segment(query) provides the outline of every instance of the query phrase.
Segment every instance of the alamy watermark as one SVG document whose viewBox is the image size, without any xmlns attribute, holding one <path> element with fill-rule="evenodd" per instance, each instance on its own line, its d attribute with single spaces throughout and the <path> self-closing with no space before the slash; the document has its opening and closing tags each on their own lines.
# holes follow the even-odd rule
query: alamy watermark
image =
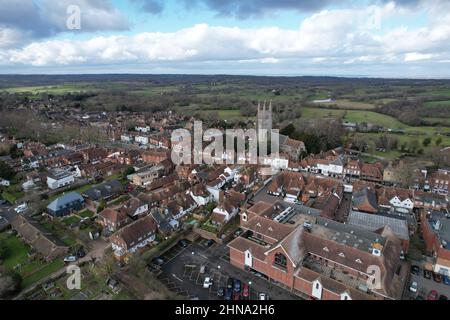
<svg viewBox="0 0 450 320">
<path fill-rule="evenodd" d="M 67 6 L 66 12 L 68 16 L 66 20 L 66 25 L 67 29 L 72 30 L 80 30 L 81 28 L 81 8 L 77 5 L 72 5 L 74 4 Z"/>
<path fill-rule="evenodd" d="M 203 131 L 203 125 L 202 121 L 194 121 L 193 131 L 193 138 L 191 131 L 184 129 L 177 129 L 172 132 L 171 141 L 172 146 L 171 157 L 172 162 L 177 165 L 188 164 L 234 164 L 267 165 L 271 168 L 263 168 L 266 174 L 271 174 L 276 166 L 272 164 L 279 158 L 279 129 L 266 129 L 260 128 L 256 129 L 230 129 L 222 130 L 215 128 L 211 128 Z"/>
<path fill-rule="evenodd" d="M 66 282 L 66 285 L 69 290 L 75 290 L 73 289 L 80 290 L 81 288 L 81 269 L 76 265 L 69 265 L 66 269 L 66 273 L 70 275 L 69 276 Z"/>
</svg>

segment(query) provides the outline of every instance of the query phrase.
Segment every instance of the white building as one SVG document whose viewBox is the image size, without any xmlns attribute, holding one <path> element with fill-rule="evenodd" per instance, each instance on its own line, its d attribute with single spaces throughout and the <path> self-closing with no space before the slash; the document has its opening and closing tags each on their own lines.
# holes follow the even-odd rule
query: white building
<svg viewBox="0 0 450 320">
<path fill-rule="evenodd" d="M 47 177 L 47 184 L 49 188 L 53 190 L 56 189 L 67 186 L 74 183 L 75 181 L 74 176 L 70 173 L 64 170 L 58 169 L 60 170 L 52 170 L 48 176 Z"/>
</svg>

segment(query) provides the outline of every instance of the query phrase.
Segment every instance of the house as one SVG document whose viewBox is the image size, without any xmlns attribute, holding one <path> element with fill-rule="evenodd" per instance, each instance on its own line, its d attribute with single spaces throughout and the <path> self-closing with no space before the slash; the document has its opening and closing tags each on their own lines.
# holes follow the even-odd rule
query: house
<svg viewBox="0 0 450 320">
<path fill-rule="evenodd" d="M 446 217 L 446 213 L 441 211 L 430 211 L 422 210 L 420 217 L 421 219 L 421 229 L 427 253 L 431 255 L 433 260 L 433 271 L 445 275 L 450 275 L 450 247 L 448 243 L 449 240 L 448 235 L 448 231 L 450 227 L 450 221 Z"/>
<path fill-rule="evenodd" d="M 351 179 L 359 179 L 361 174 L 361 166 L 362 166 L 361 162 L 362 161 L 349 159 L 345 165 L 344 168 L 344 176 Z"/>
<path fill-rule="evenodd" d="M 205 184 L 201 183 L 198 184 L 194 186 L 193 186 L 190 192 L 191 197 L 192 197 L 199 207 L 207 204 L 211 202 L 213 199 L 212 195 L 207 191 Z"/>
<path fill-rule="evenodd" d="M 431 191 L 435 193 L 446 195 L 447 195 L 449 191 L 450 177 L 450 171 L 441 169 L 436 172 L 430 175 L 430 179 Z"/>
<path fill-rule="evenodd" d="M 110 232 L 114 232 L 118 230 L 128 224 L 131 220 L 126 213 L 121 211 L 115 210 L 111 208 L 105 208 L 105 209 L 101 211 L 98 215 L 98 217 L 97 222 L 100 224 Z"/>
<path fill-rule="evenodd" d="M 233 198 L 225 196 L 214 209 L 210 219 L 212 224 L 219 226 L 223 226 L 228 222 L 234 217 L 236 216 L 239 211 L 239 204 Z"/>
<path fill-rule="evenodd" d="M 63 187 L 67 186 L 74 183 L 75 181 L 73 174 L 65 170 L 61 169 L 57 168 L 59 169 L 54 169 L 50 171 L 47 177 L 47 185 L 50 189 L 54 190 Z"/>
<path fill-rule="evenodd" d="M 419 191 L 421 190 L 414 190 L 414 208 L 424 209 L 439 210 L 437 211 L 448 209 L 448 199 L 446 196 L 429 192 Z"/>
<path fill-rule="evenodd" d="M 168 212 L 172 215 L 173 219 L 177 220 L 188 214 L 194 210 L 198 205 L 197 204 L 190 194 L 186 194 L 180 193 L 181 194 L 177 194 L 175 199 L 168 202 L 166 206 Z"/>
<path fill-rule="evenodd" d="M 155 240 L 157 228 L 156 223 L 152 216 L 149 215 L 137 220 L 121 229 L 116 234 L 112 235 L 110 239 L 115 256 L 120 260 L 125 259 L 129 255 L 146 246 Z"/>
<path fill-rule="evenodd" d="M 61 256 L 67 253 L 70 248 L 60 240 L 44 229 L 35 221 L 20 215 L 16 215 L 11 221 L 11 226 L 24 241 L 34 249 L 35 249 L 38 254 L 42 256 L 45 261 L 50 261 L 57 257 Z"/>
<path fill-rule="evenodd" d="M 80 211 L 84 206 L 84 201 L 83 197 L 79 194 L 75 192 L 70 192 L 56 199 L 47 206 L 47 213 L 52 216 L 56 217 L 60 217 L 68 215 L 74 212 Z"/>
<path fill-rule="evenodd" d="M 378 205 L 375 188 L 369 187 L 363 187 L 363 188 L 354 192 L 352 198 L 352 206 L 353 210 L 365 212 L 370 213 L 374 213 L 374 214 L 378 212 Z"/>
<path fill-rule="evenodd" d="M 361 168 L 361 173 L 360 178 L 363 180 L 376 183 L 381 183 L 383 180 L 383 164 L 379 162 L 378 162 L 374 164 L 364 163 Z"/>
<path fill-rule="evenodd" d="M 377 194 L 378 202 L 379 206 L 390 209 L 403 209 L 408 211 L 412 211 L 414 207 L 414 198 L 412 190 L 405 189 L 399 188 L 394 188 L 384 187 L 377 190 Z"/>
<path fill-rule="evenodd" d="M 88 202 L 96 206 L 103 200 L 107 202 L 111 200 L 121 194 L 124 190 L 124 188 L 120 181 L 114 179 L 100 184 L 89 189 L 83 192 L 82 195 L 86 200 Z"/>
<path fill-rule="evenodd" d="M 122 205 L 118 210 L 126 215 L 132 218 L 137 218 L 142 216 L 148 213 L 149 209 L 149 207 L 148 203 L 144 202 L 141 200 L 137 198 L 132 198 L 130 199 L 124 203 Z"/>
<path fill-rule="evenodd" d="M 298 140 L 292 139 L 284 135 L 279 134 L 279 143 L 280 151 L 287 154 L 290 160 L 297 161 L 302 153 L 306 153 L 306 148 L 304 142 Z"/>
<path fill-rule="evenodd" d="M 306 183 L 304 176 L 301 173 L 284 171 L 272 178 L 272 180 L 267 188 L 267 193 L 276 196 L 280 196 L 285 197 L 286 201 L 293 202 L 297 200 L 302 190 Z"/>
<path fill-rule="evenodd" d="M 324 175 L 332 177 L 341 177 L 343 176 L 344 168 L 344 160 L 342 156 L 340 155 L 334 155 L 332 156 L 328 156 L 324 159 L 318 159 L 316 162 L 316 167 L 318 171 Z"/>
<path fill-rule="evenodd" d="M 290 290 L 299 292 L 313 299 L 326 300 L 344 300 L 401 299 L 409 271 L 409 266 L 400 259 L 402 249 L 400 240 L 386 227 L 379 234 L 320 217 L 298 214 L 299 224 L 293 227 L 267 220 L 258 216 L 253 217 L 248 223 L 243 234 L 228 243 L 230 263 L 240 269 L 258 272 L 272 282 L 278 282 Z M 370 270 L 375 267 L 380 271 L 379 287 L 369 287 Z"/>
<path fill-rule="evenodd" d="M 128 177 L 132 182 L 135 185 L 144 187 L 150 184 L 156 179 L 162 176 L 163 173 L 165 168 L 161 165 L 157 165 L 146 168 L 145 168 L 133 174 L 132 174 Z"/>
</svg>

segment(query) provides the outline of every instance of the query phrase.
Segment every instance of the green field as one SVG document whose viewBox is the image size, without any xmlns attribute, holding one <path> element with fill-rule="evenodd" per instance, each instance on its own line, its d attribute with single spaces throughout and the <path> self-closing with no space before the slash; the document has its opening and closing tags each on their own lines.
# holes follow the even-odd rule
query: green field
<svg viewBox="0 0 450 320">
<path fill-rule="evenodd" d="M 366 110 L 370 110 L 375 108 L 375 105 L 370 103 L 361 102 L 348 100 L 346 99 L 340 99 L 342 100 L 337 100 L 330 102 L 322 103 L 318 103 L 318 105 L 329 106 L 336 106 L 341 109 L 351 109 L 362 110 L 360 109 Z"/>
<path fill-rule="evenodd" d="M 322 108 L 308 108 L 302 108 L 302 118 L 312 119 L 325 118 L 339 118 L 344 117 L 344 120 L 350 122 L 365 122 L 380 125 L 386 128 L 399 129 L 406 129 L 408 126 L 402 123 L 396 119 L 392 117 L 371 111 L 349 110 L 324 109 Z"/>
</svg>

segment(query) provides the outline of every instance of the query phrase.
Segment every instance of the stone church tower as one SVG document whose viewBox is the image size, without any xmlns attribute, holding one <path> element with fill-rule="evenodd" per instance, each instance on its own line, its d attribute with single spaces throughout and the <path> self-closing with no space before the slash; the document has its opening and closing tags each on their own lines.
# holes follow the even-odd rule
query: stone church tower
<svg viewBox="0 0 450 320">
<path fill-rule="evenodd" d="M 266 101 L 264 101 L 262 108 L 260 102 L 258 102 L 257 119 L 258 140 L 260 141 L 265 140 L 270 140 L 270 135 L 272 128 L 272 101 L 269 102 L 269 106 L 267 108 L 266 105 Z M 262 129 L 264 130 L 259 130 Z M 264 131 L 265 128 L 265 133 Z"/>
</svg>

